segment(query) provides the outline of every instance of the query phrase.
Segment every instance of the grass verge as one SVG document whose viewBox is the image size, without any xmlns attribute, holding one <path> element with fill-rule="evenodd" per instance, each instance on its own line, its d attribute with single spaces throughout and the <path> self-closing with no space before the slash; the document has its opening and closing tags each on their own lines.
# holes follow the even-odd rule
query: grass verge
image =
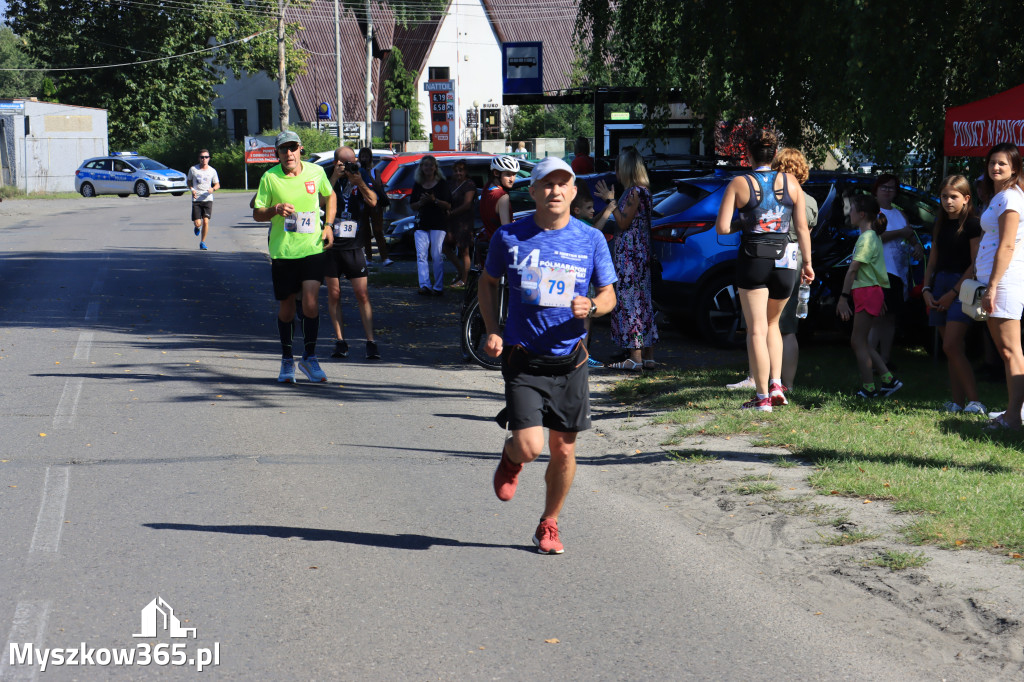
<svg viewBox="0 0 1024 682">
<path fill-rule="evenodd" d="M 790 394 L 790 406 L 768 413 L 737 410 L 746 395 L 723 388 L 744 370 L 720 368 L 668 371 L 624 380 L 614 388 L 615 397 L 624 402 L 640 402 L 665 411 L 658 421 L 680 426 L 675 436 L 751 434 L 758 445 L 785 447 L 798 458 L 816 465 L 808 480 L 820 493 L 891 502 L 893 510 L 914 515 L 901 531 L 910 543 L 985 549 L 1014 557 L 1024 553 L 1024 523 L 1020 522 L 1024 501 L 1024 439 L 1018 434 L 985 430 L 985 418 L 950 414 L 940 411 L 947 396 L 945 367 L 921 351 L 904 353 L 895 358 L 906 387 L 890 398 L 867 402 L 850 396 L 857 384 L 855 363 L 847 345 L 821 344 L 803 349 L 797 386 Z M 1005 384 L 980 382 L 981 400 L 991 406 L 1006 405 Z"/>
</svg>

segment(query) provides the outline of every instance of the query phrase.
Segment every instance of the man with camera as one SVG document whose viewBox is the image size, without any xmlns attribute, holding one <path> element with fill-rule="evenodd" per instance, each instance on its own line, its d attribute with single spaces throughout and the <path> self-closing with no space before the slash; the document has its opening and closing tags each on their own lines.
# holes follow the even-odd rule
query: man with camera
<svg viewBox="0 0 1024 682">
<path fill-rule="evenodd" d="M 377 195 L 372 188 L 373 181 L 368 171 L 357 164 L 354 150 L 344 146 L 336 149 L 330 182 L 337 196 L 337 211 L 333 226 L 333 247 L 329 249 L 326 276 L 328 295 L 328 310 L 336 338 L 334 358 L 348 357 L 349 347 L 344 335 L 340 298 L 340 278 L 343 274 L 351 285 L 366 338 L 366 359 L 373 360 L 381 358 L 373 333 L 372 310 L 368 295 L 367 276 L 367 264 L 363 248 L 370 225 L 364 214 L 377 205 Z"/>
</svg>

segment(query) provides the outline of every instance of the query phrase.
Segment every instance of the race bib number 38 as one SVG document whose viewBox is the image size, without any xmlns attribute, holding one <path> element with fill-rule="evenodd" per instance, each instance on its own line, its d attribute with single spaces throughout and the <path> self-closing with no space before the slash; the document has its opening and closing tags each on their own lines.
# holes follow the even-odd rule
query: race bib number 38
<svg viewBox="0 0 1024 682">
<path fill-rule="evenodd" d="M 576 272 L 572 270 L 546 267 L 522 267 L 521 272 L 521 280 L 522 302 L 547 307 L 570 307 L 575 294 Z"/>
<path fill-rule="evenodd" d="M 310 234 L 316 232 L 318 220 L 315 212 L 298 212 L 284 218 L 284 230 L 287 232 L 294 232 L 304 234 Z"/>
</svg>

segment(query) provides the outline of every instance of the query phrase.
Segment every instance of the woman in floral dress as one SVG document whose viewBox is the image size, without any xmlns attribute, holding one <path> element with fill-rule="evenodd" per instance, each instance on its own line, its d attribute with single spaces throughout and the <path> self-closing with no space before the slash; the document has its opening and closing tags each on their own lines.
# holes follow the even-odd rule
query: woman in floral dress
<svg viewBox="0 0 1024 682">
<path fill-rule="evenodd" d="M 635 371 L 654 367 L 653 346 L 658 340 L 652 300 L 650 227 L 652 203 L 648 177 L 642 157 L 635 148 L 629 147 L 619 154 L 616 173 L 618 181 L 627 188 L 613 212 L 615 220 L 620 229 L 614 243 L 612 255 L 619 281 L 616 286 L 618 304 L 611 316 L 612 341 L 627 351 L 628 358 L 620 362 L 609 364 L 608 368 Z M 597 192 L 606 202 L 615 203 L 614 190 L 601 181 L 596 188 Z"/>
</svg>

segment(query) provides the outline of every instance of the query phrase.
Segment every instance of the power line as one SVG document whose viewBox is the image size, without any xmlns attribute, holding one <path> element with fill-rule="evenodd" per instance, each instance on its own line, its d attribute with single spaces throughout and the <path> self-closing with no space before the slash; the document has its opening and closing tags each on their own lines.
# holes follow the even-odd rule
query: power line
<svg viewBox="0 0 1024 682">
<path fill-rule="evenodd" d="M 181 58 L 211 51 L 234 44 L 247 42 L 259 36 L 272 32 L 268 30 L 245 37 L 240 39 L 185 53 L 147 60 L 117 64 L 74 67 L 20 68 L 0 68 L 4 72 L 42 72 L 59 71 L 64 72 L 127 67 Z"/>
</svg>

